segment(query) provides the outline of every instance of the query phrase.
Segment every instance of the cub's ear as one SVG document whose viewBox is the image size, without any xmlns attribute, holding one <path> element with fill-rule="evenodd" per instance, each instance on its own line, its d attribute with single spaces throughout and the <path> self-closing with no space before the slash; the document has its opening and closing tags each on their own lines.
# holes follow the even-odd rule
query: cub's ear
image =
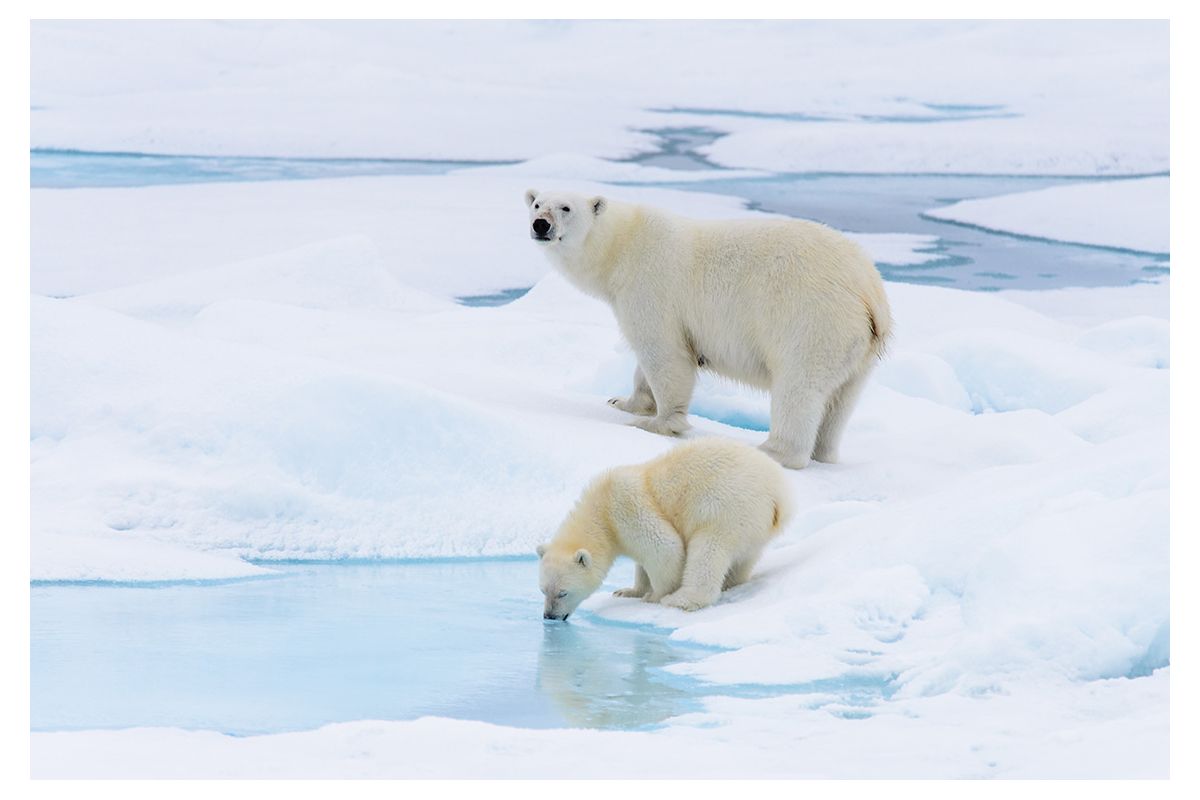
<svg viewBox="0 0 1200 800">
<path fill-rule="evenodd" d="M 592 198 L 589 202 L 595 216 L 598 216 L 606 209 L 608 202 L 603 196 L 598 196 Z"/>
<path fill-rule="evenodd" d="M 538 544 L 536 548 L 536 552 L 539 559 L 543 557 L 546 550 L 546 544 Z"/>
<path fill-rule="evenodd" d="M 538 195 L 538 191 L 533 189 L 527 189 L 524 196 L 527 207 L 531 207 L 535 201 Z"/>
<path fill-rule="evenodd" d="M 576 563 L 585 568 L 589 568 L 592 562 L 592 557 L 589 551 L 585 549 L 579 549 L 575 554 L 574 559 Z"/>
</svg>

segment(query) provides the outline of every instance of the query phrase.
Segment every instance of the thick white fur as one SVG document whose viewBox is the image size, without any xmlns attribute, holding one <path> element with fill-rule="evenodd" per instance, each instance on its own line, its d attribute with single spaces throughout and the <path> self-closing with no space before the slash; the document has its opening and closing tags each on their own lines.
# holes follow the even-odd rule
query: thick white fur
<svg viewBox="0 0 1200 800">
<path fill-rule="evenodd" d="M 551 542 L 540 547 L 540 587 L 546 599 L 545 618 L 563 619 L 599 587 L 617 556 L 626 555 L 638 563 L 635 586 L 615 592 L 619 596 L 635 597 L 691 611 L 711 605 L 724 589 L 746 582 L 767 541 L 784 527 L 790 515 L 790 502 L 782 469 L 767 456 L 750 446 L 725 439 L 708 438 L 687 442 L 646 463 L 614 468 L 598 476 L 588 487 Z"/>
<path fill-rule="evenodd" d="M 812 460 L 836 462 L 839 440 L 865 379 L 884 349 L 891 327 L 891 314 L 880 276 L 869 256 L 847 237 L 821 224 L 798 220 L 693 220 L 648 207 L 568 193 L 526 192 L 532 235 L 555 267 L 580 289 L 609 303 L 638 360 L 631 396 L 609 400 L 617 408 L 646 417 L 634 424 L 652 432 L 676 436 L 688 428 L 687 413 L 699 367 L 771 392 L 771 427 L 762 449 L 787 467 L 802 468 Z M 551 229 L 539 239 L 533 225 Z"/>
</svg>

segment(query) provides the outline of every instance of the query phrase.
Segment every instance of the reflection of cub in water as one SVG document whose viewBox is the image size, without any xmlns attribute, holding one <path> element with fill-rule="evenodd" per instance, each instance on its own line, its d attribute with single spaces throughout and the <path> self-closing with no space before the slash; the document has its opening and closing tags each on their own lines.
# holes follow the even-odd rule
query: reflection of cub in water
<svg viewBox="0 0 1200 800">
<path fill-rule="evenodd" d="M 603 651 L 590 641 L 598 632 L 567 625 L 546 625 L 539 657 L 537 685 L 569 723 L 580 726 L 602 728 L 622 728 L 653 724 L 684 711 L 688 693 L 667 683 L 673 678 L 660 669 L 664 666 L 679 660 L 662 637 L 636 631 L 620 631 L 622 636 L 605 636 Z"/>
</svg>

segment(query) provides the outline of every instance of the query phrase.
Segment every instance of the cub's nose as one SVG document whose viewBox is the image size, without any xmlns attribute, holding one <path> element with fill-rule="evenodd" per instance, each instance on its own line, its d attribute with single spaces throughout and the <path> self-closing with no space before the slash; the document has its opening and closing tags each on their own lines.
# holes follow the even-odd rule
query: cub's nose
<svg viewBox="0 0 1200 800">
<path fill-rule="evenodd" d="M 544 219 L 538 219 L 533 222 L 532 226 L 535 233 L 539 236 L 545 236 L 549 231 L 551 227 L 550 223 Z"/>
</svg>

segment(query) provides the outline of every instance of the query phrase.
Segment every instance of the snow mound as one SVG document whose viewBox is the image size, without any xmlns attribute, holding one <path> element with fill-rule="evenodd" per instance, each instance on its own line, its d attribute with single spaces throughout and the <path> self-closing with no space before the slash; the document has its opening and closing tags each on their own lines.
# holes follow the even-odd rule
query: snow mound
<svg viewBox="0 0 1200 800">
<path fill-rule="evenodd" d="M 528 447 L 537 436 L 477 405 L 392 376 L 360 372 L 326 359 L 289 356 L 257 344 L 236 344 L 133 319 L 84 302 L 35 299 L 33 310 L 33 420 L 35 534 L 96 534 L 111 542 L 114 534 L 257 558 L 324 558 L 494 554 L 530 551 L 557 519 L 565 469 L 554 455 Z M 46 578 L 83 569 L 59 564 L 62 548 L 34 548 L 33 577 Z M 271 326 L 269 308 L 260 304 L 241 309 L 256 325 Z M 516 486 L 528 482 L 527 501 L 515 506 L 507 501 Z M 129 579 L 130 565 L 107 577 Z M 229 570 L 212 559 L 218 577 Z M 490 507 L 486 525 L 476 514 Z"/>
<path fill-rule="evenodd" d="M 257 300 L 306 308 L 332 310 L 342 309 L 432 312 L 453 307 L 451 302 L 402 285 L 383 268 L 378 250 L 369 238 L 359 236 L 319 242 L 294 250 L 214 268 L 196 270 L 133 286 L 89 295 L 89 301 L 141 319 L 166 321 L 190 318 L 218 301 Z"/>
<path fill-rule="evenodd" d="M 908 352 L 888 357 L 878 369 L 875 378 L 880 384 L 911 397 L 923 398 L 948 407 L 968 411 L 974 408 L 971 398 L 955 370 L 945 359 L 929 353 Z"/>
<path fill-rule="evenodd" d="M 1034 408 L 1054 414 L 1085 400 L 1110 384 L 1112 366 L 1076 348 L 1009 331 L 976 330 L 957 334 L 939 349 L 939 354 L 952 368 L 971 399 L 972 409 L 976 413 Z"/>
<path fill-rule="evenodd" d="M 1165 369 L 1170 367 L 1170 325 L 1165 319 L 1140 316 L 1101 324 L 1084 332 L 1075 340 L 1078 345 L 1098 353 L 1104 354 L 1131 366 Z"/>
</svg>

